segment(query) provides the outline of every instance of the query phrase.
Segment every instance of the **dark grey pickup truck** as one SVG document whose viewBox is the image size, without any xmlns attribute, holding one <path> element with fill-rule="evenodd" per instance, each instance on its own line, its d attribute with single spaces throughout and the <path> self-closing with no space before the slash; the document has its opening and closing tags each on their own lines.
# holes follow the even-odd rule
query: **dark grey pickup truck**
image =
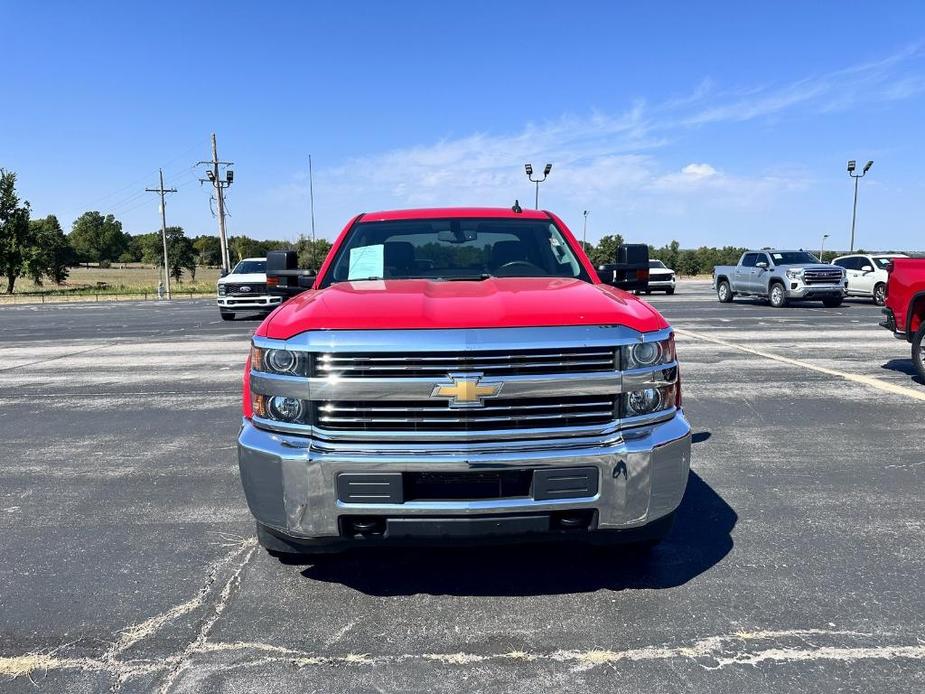
<svg viewBox="0 0 925 694">
<path fill-rule="evenodd" d="M 786 306 L 790 301 L 821 300 L 826 307 L 838 307 L 846 295 L 846 281 L 844 269 L 836 266 L 820 263 L 816 257 L 805 251 L 760 250 L 745 252 L 736 266 L 715 266 L 713 273 L 713 286 L 721 303 L 730 303 L 735 296 L 750 296 L 767 298 L 772 306 L 777 308 Z"/>
</svg>

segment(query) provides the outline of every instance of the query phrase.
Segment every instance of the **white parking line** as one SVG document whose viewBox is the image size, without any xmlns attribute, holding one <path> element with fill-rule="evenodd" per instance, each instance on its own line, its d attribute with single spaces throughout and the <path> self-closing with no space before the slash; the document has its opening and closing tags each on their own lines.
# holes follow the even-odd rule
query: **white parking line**
<svg viewBox="0 0 925 694">
<path fill-rule="evenodd" d="M 865 385 L 882 391 L 913 398 L 925 402 L 925 392 L 887 382 L 867 375 L 855 374 L 848 373 L 820 366 L 804 361 L 778 355 L 738 344 L 734 342 L 697 333 L 679 328 L 674 328 L 676 333 L 698 340 L 704 341 L 732 348 L 779 362 L 834 376 Z"/>
</svg>

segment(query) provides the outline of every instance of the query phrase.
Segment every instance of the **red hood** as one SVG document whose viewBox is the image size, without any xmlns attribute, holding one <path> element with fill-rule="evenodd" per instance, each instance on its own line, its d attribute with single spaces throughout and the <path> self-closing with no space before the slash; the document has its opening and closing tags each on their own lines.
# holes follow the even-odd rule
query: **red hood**
<svg viewBox="0 0 925 694">
<path fill-rule="evenodd" d="M 582 325 L 623 325 L 645 332 L 666 328 L 668 324 L 656 310 L 633 295 L 603 284 L 592 284 L 576 279 L 548 278 L 492 278 L 482 281 L 432 281 L 424 279 L 371 281 L 337 283 L 325 289 L 306 291 L 283 304 L 259 328 L 256 334 L 278 339 L 287 339 L 306 330 L 346 329 L 425 329 L 527 327 Z"/>
</svg>

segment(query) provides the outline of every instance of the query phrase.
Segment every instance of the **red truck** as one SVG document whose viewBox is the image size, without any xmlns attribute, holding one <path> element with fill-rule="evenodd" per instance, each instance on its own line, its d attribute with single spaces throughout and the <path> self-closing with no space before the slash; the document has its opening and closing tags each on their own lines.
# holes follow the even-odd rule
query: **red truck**
<svg viewBox="0 0 925 694">
<path fill-rule="evenodd" d="M 681 406 L 681 389 L 672 328 L 653 307 L 627 292 L 603 282 L 562 221 L 552 213 L 515 208 L 459 208 L 362 213 L 347 223 L 318 273 L 278 268 L 276 256 L 268 258 L 268 283 L 279 289 L 292 282 L 292 295 L 256 329 L 245 371 L 242 426 L 238 439 L 239 466 L 246 499 L 256 520 L 258 541 L 274 554 L 323 553 L 359 545 L 540 539 L 630 542 L 647 548 L 666 536 L 684 493 L 689 471 L 691 431 Z M 619 263 L 601 269 L 610 282 L 625 274 Z"/>
<path fill-rule="evenodd" d="M 885 318 L 879 325 L 892 331 L 895 337 L 909 341 L 911 345 L 913 364 L 921 380 L 925 380 L 925 348 L 922 343 L 925 338 L 925 258 L 906 258 L 896 257 L 891 260 L 888 266 L 887 294 L 883 311 Z"/>
</svg>

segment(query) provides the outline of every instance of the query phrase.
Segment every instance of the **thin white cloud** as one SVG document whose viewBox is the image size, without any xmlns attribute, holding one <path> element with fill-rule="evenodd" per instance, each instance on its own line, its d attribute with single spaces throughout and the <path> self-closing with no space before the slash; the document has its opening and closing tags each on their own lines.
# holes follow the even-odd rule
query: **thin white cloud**
<svg viewBox="0 0 925 694">
<path fill-rule="evenodd" d="M 701 179 L 717 175 L 718 171 L 710 165 L 705 163 L 690 163 L 682 169 L 682 174 L 697 179 Z"/>
<path fill-rule="evenodd" d="M 774 196 L 808 187 L 808 181 L 795 172 L 784 179 L 764 172 L 733 173 L 736 162 L 715 160 L 706 143 L 696 162 L 672 164 L 672 145 L 697 129 L 703 142 L 702 128 L 711 124 L 848 108 L 862 98 L 902 99 L 913 96 L 925 88 L 919 75 L 923 56 L 920 46 L 911 46 L 885 58 L 816 76 L 805 77 L 778 87 L 762 86 L 723 93 L 712 80 L 703 80 L 690 94 L 651 105 L 639 100 L 621 114 L 592 113 L 585 116 L 568 115 L 545 123 L 529 123 L 516 133 L 477 132 L 467 136 L 394 149 L 351 159 L 333 167 L 316 169 L 315 192 L 321 221 L 329 236 L 358 209 L 460 205 L 511 205 L 515 198 L 532 207 L 535 190 L 524 175 L 523 164 L 530 161 L 539 172 L 547 161 L 554 165 L 549 181 L 540 187 L 541 205 L 577 219 L 581 209 L 594 209 L 595 220 L 627 218 L 637 214 L 682 216 L 694 208 L 764 209 Z M 302 177 L 271 192 L 273 203 L 306 205 L 308 184 Z M 599 229 L 595 236 L 611 230 Z"/>
</svg>

